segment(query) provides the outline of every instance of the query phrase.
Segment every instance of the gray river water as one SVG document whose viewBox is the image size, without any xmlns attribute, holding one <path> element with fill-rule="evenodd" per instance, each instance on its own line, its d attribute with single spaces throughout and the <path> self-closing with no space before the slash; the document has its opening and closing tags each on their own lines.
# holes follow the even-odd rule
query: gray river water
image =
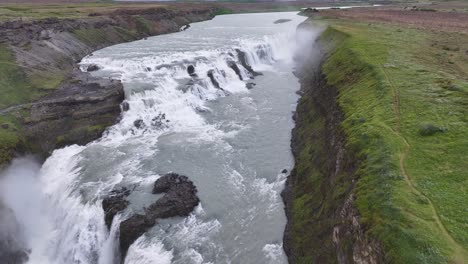
<svg viewBox="0 0 468 264">
<path fill-rule="evenodd" d="M 192 24 L 188 30 L 109 47 L 98 51 L 82 60 L 83 68 L 92 63 L 99 65 L 101 69 L 92 75 L 123 80 L 129 110 L 123 113 L 119 123 L 108 129 L 102 138 L 85 146 L 70 146 L 55 151 L 39 169 L 31 165 L 22 173 L 23 177 L 7 177 L 3 181 L 6 204 L 13 209 L 20 223 L 25 227 L 24 236 L 31 253 L 29 263 L 38 264 L 54 263 L 107 264 L 116 263 L 118 223 L 131 213 L 140 212 L 157 198 L 150 191 L 155 180 L 170 171 L 188 176 L 196 184 L 201 203 L 189 217 L 164 219 L 130 246 L 125 264 L 171 263 L 288 263 L 282 248 L 282 240 L 286 219 L 280 194 L 287 176 L 283 169 L 291 170 L 293 163 L 290 147 L 291 130 L 294 124 L 291 116 L 297 104 L 299 84 L 293 73 L 294 67 L 293 56 L 300 48 L 295 27 L 305 19 L 292 13 L 220 15 L 210 21 Z M 129 196 L 130 207 L 115 220 L 110 233 L 105 226 L 101 201 L 110 191 L 122 186 L 131 187 L 135 191 Z M 29 200 L 14 192 L 18 179 L 35 187 L 29 193 L 37 210 L 29 210 L 30 206 L 13 201 Z M 254 70 L 264 75 L 253 77 L 239 62 L 236 49 L 241 50 Z M 238 65 L 242 81 L 226 61 L 234 61 Z M 17 160 L 9 171 L 18 170 L 27 160 Z M 218 89 L 206 74 L 210 70 L 222 89 Z M 190 77 L 187 72 L 188 65 L 194 65 L 197 77 Z M 287 23 L 275 24 L 277 19 L 292 19 Z M 246 83 L 256 83 L 253 89 L 247 89 Z"/>
</svg>

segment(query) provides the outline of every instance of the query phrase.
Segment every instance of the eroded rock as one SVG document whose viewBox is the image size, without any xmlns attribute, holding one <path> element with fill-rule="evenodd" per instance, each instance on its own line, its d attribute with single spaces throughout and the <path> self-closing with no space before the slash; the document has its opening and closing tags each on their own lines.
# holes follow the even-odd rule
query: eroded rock
<svg viewBox="0 0 468 264">
<path fill-rule="evenodd" d="M 247 59 L 247 56 L 245 52 L 239 49 L 236 49 L 237 54 L 239 59 L 240 64 L 251 74 L 255 77 L 256 76 L 262 75 L 262 73 L 257 72 L 253 70 L 253 69 L 249 63 Z"/>
<path fill-rule="evenodd" d="M 240 70 L 237 64 L 233 61 L 227 61 L 227 65 L 233 70 L 234 70 L 234 71 L 241 81 L 242 79 L 243 81 L 243 78 Z"/>
<path fill-rule="evenodd" d="M 251 83 L 246 83 L 246 88 L 248 89 L 252 89 L 257 85 L 255 83 L 249 82 Z"/>
<path fill-rule="evenodd" d="M 152 192 L 154 194 L 165 193 L 163 197 L 162 197 L 145 209 L 145 214 L 136 214 L 120 223 L 120 234 L 119 238 L 120 244 L 120 250 L 122 258 L 124 260 L 128 249 L 131 244 L 149 229 L 156 224 L 158 218 L 165 218 L 177 216 L 188 216 L 199 203 L 199 199 L 197 196 L 197 190 L 193 183 L 185 176 L 174 173 L 168 173 L 157 180 L 154 185 Z"/>
<path fill-rule="evenodd" d="M 221 89 L 220 85 L 219 84 L 219 83 L 214 76 L 214 70 L 209 70 L 207 73 L 207 75 L 209 78 L 211 82 L 216 88 Z"/>
<path fill-rule="evenodd" d="M 116 190 L 111 191 L 111 192 L 107 197 L 103 199 L 102 204 L 103 209 L 105 213 L 105 221 L 106 225 L 110 231 L 113 219 L 117 213 L 118 213 L 126 209 L 129 204 L 129 203 L 126 199 L 126 197 L 130 194 L 130 190 L 126 189 L 128 188 L 123 187 L 123 188 Z"/>
<path fill-rule="evenodd" d="M 99 66 L 95 64 L 92 64 L 87 67 L 87 72 L 90 72 L 99 70 L 100 68 Z"/>
</svg>

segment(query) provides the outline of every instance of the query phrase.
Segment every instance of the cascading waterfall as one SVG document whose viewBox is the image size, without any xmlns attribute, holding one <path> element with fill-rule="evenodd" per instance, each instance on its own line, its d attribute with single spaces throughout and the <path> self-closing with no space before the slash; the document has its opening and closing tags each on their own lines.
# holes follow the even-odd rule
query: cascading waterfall
<svg viewBox="0 0 468 264">
<path fill-rule="evenodd" d="M 255 72 L 275 72 L 274 64 L 280 61 L 286 66 L 291 63 L 295 46 L 294 27 L 302 18 L 294 18 L 298 21 L 287 31 L 268 35 L 258 39 L 240 38 L 234 42 L 206 49 L 164 51 L 152 53 L 143 49 L 130 49 L 128 44 L 118 45 L 98 52 L 81 60 L 83 70 L 90 64 L 97 64 L 101 69 L 94 74 L 120 79 L 124 84 L 126 94 L 121 120 L 106 131 L 102 138 L 85 146 L 70 146 L 54 151 L 39 171 L 37 180 L 41 187 L 40 196 L 42 210 L 39 214 L 44 225 L 40 234 L 34 237 L 29 262 L 33 264 L 61 264 L 65 263 L 96 264 L 118 263 L 118 225 L 132 212 L 137 213 L 157 198 L 148 191 L 160 174 L 162 164 L 177 164 L 177 156 L 160 160 L 161 165 L 153 160 L 160 155 L 166 155 L 163 149 L 167 140 L 181 143 L 180 149 L 189 141 L 213 152 L 225 153 L 217 155 L 224 163 L 198 165 L 202 169 L 207 166 L 216 167 L 226 178 L 212 180 L 212 184 L 221 183 L 231 187 L 222 195 L 231 197 L 232 203 L 223 204 L 226 208 L 236 205 L 247 209 L 238 212 L 240 219 L 228 224 L 241 230 L 252 223 L 274 220 L 262 219 L 254 212 L 265 211 L 268 217 L 282 216 L 283 205 L 279 197 L 285 178 L 284 174 L 279 173 L 271 180 L 256 177 L 258 173 L 242 163 L 233 163 L 229 157 L 223 158 L 235 149 L 229 141 L 250 126 L 232 122 L 208 122 L 206 115 L 216 115 L 211 106 L 219 99 L 238 94 L 250 94 L 246 84 L 254 80 Z M 203 186 L 198 186 L 202 202 L 191 215 L 185 219 L 161 220 L 157 226 L 141 237 L 129 248 L 125 264 L 168 263 L 240 263 L 234 260 L 242 254 L 236 246 L 245 234 L 234 235 L 223 230 L 225 216 L 213 213 L 212 205 L 205 202 Z M 122 186 L 130 187 L 133 191 L 129 199 L 132 205 L 115 218 L 110 232 L 106 227 L 101 203 L 103 197 L 113 190 Z M 259 250 L 265 263 L 285 263 L 280 239 L 263 244 Z M 259 109 L 249 96 L 241 96 L 241 104 L 254 110 Z M 194 66 L 196 75 L 189 76 L 187 69 L 190 64 Z M 225 245 L 216 242 L 230 237 L 232 241 Z M 251 180 L 244 177 L 247 172 L 254 176 Z M 241 56 L 245 57 L 247 65 L 243 64 Z M 227 106 L 226 111 L 235 111 Z M 290 111 L 285 114 L 290 119 Z M 262 204 L 252 204 L 253 200 Z M 117 54 L 122 57 L 111 56 Z"/>
</svg>

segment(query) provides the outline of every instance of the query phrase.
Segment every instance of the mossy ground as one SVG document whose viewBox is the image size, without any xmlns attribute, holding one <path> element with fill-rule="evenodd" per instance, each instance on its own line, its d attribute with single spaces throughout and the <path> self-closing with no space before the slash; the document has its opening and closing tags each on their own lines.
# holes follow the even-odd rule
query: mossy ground
<svg viewBox="0 0 468 264">
<path fill-rule="evenodd" d="M 360 164 L 357 174 L 359 180 L 356 189 L 358 209 L 361 215 L 361 222 L 371 235 L 381 241 L 388 261 L 394 263 L 468 263 L 468 194 L 466 188 L 468 181 L 467 173 L 468 133 L 467 118 L 468 92 L 468 56 L 466 46 L 468 35 L 404 28 L 387 25 L 324 19 L 331 27 L 322 35 L 322 41 L 329 41 L 339 35 L 341 39 L 336 42 L 337 48 L 321 68 L 327 77 L 327 83 L 339 89 L 338 102 L 346 117 L 342 125 L 348 139 L 347 146 L 356 154 Z M 420 133 L 429 126 L 437 128 L 437 133 Z M 302 197 L 293 204 L 299 206 L 308 197 Z"/>
</svg>

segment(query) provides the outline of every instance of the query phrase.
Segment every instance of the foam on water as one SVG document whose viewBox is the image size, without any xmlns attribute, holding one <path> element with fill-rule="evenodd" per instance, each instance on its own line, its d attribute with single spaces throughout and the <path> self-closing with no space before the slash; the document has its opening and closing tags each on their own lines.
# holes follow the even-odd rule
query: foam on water
<svg viewBox="0 0 468 264">
<path fill-rule="evenodd" d="M 279 33 L 269 33 L 259 38 L 242 37 L 218 44 L 219 40 L 212 38 L 199 40 L 214 48 L 205 48 L 200 44 L 186 52 L 184 48 L 169 50 L 159 50 L 145 46 L 140 49 L 131 46 L 140 43 L 120 45 L 96 52 L 82 60 L 83 70 L 91 63 L 99 65 L 101 70 L 95 74 L 119 79 L 124 83 L 128 111 L 122 113 L 119 123 L 109 128 L 101 139 L 84 146 L 70 146 L 54 151 L 40 169 L 38 180 L 41 208 L 47 208 L 46 212 L 40 212 L 44 226 L 39 234 L 27 234 L 32 251 L 29 263 L 34 264 L 109 264 L 118 262 L 117 242 L 118 226 L 133 208 L 115 218 L 111 230 L 107 230 L 101 205 L 102 197 L 118 186 L 133 186 L 136 192 L 148 189 L 159 176 L 152 171 L 152 160 L 159 152 L 156 144 L 165 137 L 181 135 L 184 142 L 197 141 L 210 143 L 217 142 L 221 149 L 227 153 L 233 148 L 228 141 L 250 127 L 228 121 L 212 125 L 202 115 L 211 111 L 208 103 L 231 94 L 249 94 L 246 84 L 253 75 L 240 62 L 237 50 L 241 50 L 254 71 L 276 71 L 272 66 L 277 61 L 291 62 L 295 46 L 294 28 L 301 19 L 295 18 L 296 24 L 277 26 L 282 28 Z M 175 220 L 163 220 L 147 234 L 141 237 L 130 247 L 125 264 L 173 263 L 209 263 L 210 259 L 216 259 L 220 263 L 228 263 L 243 252 L 236 252 L 234 256 L 225 255 L 225 248 L 211 240 L 223 227 L 219 220 L 203 211 L 203 201 L 189 217 Z M 254 181 L 252 186 L 245 184 L 243 174 L 229 164 L 223 164 L 224 171 L 232 190 L 232 195 L 242 199 L 244 192 L 253 192 L 269 205 L 267 210 L 282 209 L 279 194 L 285 179 L 281 174 L 274 183 L 261 178 Z M 283 263 L 285 259 L 281 244 L 267 244 L 263 248 L 266 263 Z M 265 210 L 245 201 L 250 208 L 238 224 L 244 226 L 256 218 L 255 210 Z M 252 99 L 244 97 L 241 103 L 256 111 L 256 104 Z M 190 78 L 187 73 L 188 65 L 194 65 L 198 77 Z M 242 81 L 228 63 L 234 61 L 240 70 Z M 211 70 L 221 89 L 217 88 L 206 74 Z M 177 246 L 177 252 L 170 246 Z M 240 233 L 233 240 L 239 239 Z"/>
</svg>

